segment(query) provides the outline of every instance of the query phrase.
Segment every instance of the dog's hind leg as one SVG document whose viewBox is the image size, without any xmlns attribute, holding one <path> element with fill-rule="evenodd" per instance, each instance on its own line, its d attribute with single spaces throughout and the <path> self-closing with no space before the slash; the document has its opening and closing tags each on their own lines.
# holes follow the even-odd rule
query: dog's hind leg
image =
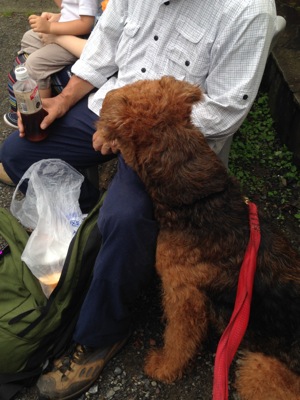
<svg viewBox="0 0 300 400">
<path fill-rule="evenodd" d="M 300 376 L 294 373 L 287 368 L 287 366 L 276 359 L 265 355 L 261 353 L 256 353 L 246 352 L 238 362 L 235 385 L 241 400 L 300 400 Z"/>
<path fill-rule="evenodd" d="M 206 299 L 205 295 L 200 292 L 195 285 L 185 283 L 180 280 L 172 280 L 171 274 L 166 274 L 162 273 L 162 278 L 164 293 L 163 303 L 165 315 L 167 322 L 164 334 L 164 348 L 150 351 L 146 360 L 145 369 L 146 374 L 155 379 L 169 383 L 182 376 L 184 369 L 193 356 L 196 354 L 198 345 L 201 343 L 207 332 L 207 322 Z M 177 269 L 178 276 L 180 277 L 181 271 Z"/>
</svg>

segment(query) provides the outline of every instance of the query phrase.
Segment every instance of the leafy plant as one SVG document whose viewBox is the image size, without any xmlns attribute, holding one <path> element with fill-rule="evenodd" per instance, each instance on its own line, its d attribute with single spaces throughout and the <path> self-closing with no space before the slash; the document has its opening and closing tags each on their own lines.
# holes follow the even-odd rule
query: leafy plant
<svg viewBox="0 0 300 400">
<path fill-rule="evenodd" d="M 287 216 L 295 218 L 294 221 L 300 221 L 300 202 L 299 198 L 300 180 L 300 175 L 299 171 L 293 162 L 293 155 L 284 144 L 281 143 L 274 127 L 268 103 L 269 99 L 267 93 L 259 93 L 248 116 L 236 134 L 232 144 L 229 163 L 229 169 L 232 174 L 238 178 L 246 195 L 254 201 L 261 204 L 271 217 L 277 219 L 277 221 L 285 221 Z"/>
</svg>

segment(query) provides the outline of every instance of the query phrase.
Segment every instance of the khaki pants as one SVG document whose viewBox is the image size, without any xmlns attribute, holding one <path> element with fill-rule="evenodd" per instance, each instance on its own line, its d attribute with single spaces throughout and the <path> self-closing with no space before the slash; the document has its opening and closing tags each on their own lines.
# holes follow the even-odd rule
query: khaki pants
<svg viewBox="0 0 300 400">
<path fill-rule="evenodd" d="M 61 70 L 66 66 L 74 63 L 77 59 L 76 57 L 62 47 L 56 44 L 43 45 L 39 37 L 39 34 L 29 29 L 24 35 L 21 41 L 21 49 L 18 54 L 27 53 L 29 56 L 26 61 L 26 67 L 31 78 L 37 81 L 40 88 L 43 89 L 50 87 L 50 76 L 55 73 Z"/>
</svg>

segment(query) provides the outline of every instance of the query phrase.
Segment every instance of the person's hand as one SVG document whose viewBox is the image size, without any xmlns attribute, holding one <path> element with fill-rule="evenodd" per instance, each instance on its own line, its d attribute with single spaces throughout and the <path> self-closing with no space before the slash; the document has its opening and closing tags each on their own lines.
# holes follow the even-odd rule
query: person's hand
<svg viewBox="0 0 300 400">
<path fill-rule="evenodd" d="M 54 43 L 56 43 L 56 41 L 57 35 L 51 34 L 40 33 L 39 36 L 43 44 L 46 45 Z"/>
<path fill-rule="evenodd" d="M 50 125 L 52 124 L 54 120 L 63 116 L 68 110 L 62 94 L 60 94 L 52 98 L 46 98 L 42 99 L 42 102 L 43 108 L 47 113 L 41 124 L 41 129 L 45 129 Z"/>
<path fill-rule="evenodd" d="M 67 111 L 67 109 L 64 102 L 63 96 L 59 95 L 56 96 L 56 97 L 44 99 L 43 100 L 42 102 L 43 108 L 47 113 L 47 114 L 42 121 L 40 125 L 42 129 L 46 129 L 49 125 L 51 125 L 54 120 L 63 116 Z M 18 122 L 19 134 L 20 138 L 25 136 L 24 127 L 19 110 L 18 113 Z"/>
<path fill-rule="evenodd" d="M 115 154 L 119 151 L 117 139 L 110 141 L 106 141 L 103 137 L 100 130 L 99 130 L 94 133 L 93 138 L 93 146 L 94 150 L 101 152 L 102 155 L 105 155 L 113 153 Z"/>
<path fill-rule="evenodd" d="M 17 111 L 18 118 L 18 122 L 19 136 L 21 137 L 25 137 L 24 126 L 22 122 L 21 115 L 19 111 Z"/>
<path fill-rule="evenodd" d="M 60 18 L 61 14 L 59 13 L 43 12 L 41 15 L 41 17 L 45 18 L 50 22 L 58 22 Z"/>
<path fill-rule="evenodd" d="M 45 17 L 33 15 L 31 15 L 28 20 L 31 27 L 34 32 L 49 33 L 50 33 L 50 30 L 51 22 Z"/>
</svg>

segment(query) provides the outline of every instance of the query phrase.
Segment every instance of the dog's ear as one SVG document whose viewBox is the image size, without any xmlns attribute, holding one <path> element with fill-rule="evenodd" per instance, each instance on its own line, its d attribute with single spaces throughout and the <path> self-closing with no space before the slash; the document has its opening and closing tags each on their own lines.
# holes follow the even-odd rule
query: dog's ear
<svg viewBox="0 0 300 400">
<path fill-rule="evenodd" d="M 122 94 L 120 90 L 115 89 L 108 92 L 105 97 L 103 103 L 102 108 L 100 112 L 100 118 L 97 123 L 97 128 L 104 129 L 104 135 L 107 140 L 111 140 L 116 139 L 117 135 L 121 131 L 125 121 L 126 109 L 128 102 L 127 96 Z"/>
<path fill-rule="evenodd" d="M 151 142 L 151 138 L 148 134 L 149 127 L 155 123 L 155 119 L 148 110 L 148 102 L 145 101 L 145 92 L 139 88 L 139 82 L 127 85 L 121 88 L 113 90 L 107 93 L 102 106 L 99 119 L 96 126 L 97 130 L 101 130 L 101 134 L 107 141 L 111 141 L 117 139 L 118 144 L 118 148 L 121 152 L 127 164 L 137 170 L 136 160 L 137 154 L 137 147 L 141 147 L 149 146 Z"/>
<path fill-rule="evenodd" d="M 194 203 L 201 199 L 216 193 L 221 192 L 227 188 L 229 176 L 226 168 L 216 155 L 210 148 L 201 132 L 195 127 L 190 129 L 174 128 L 169 127 L 162 136 L 162 142 L 160 147 L 155 149 L 147 154 L 141 167 L 139 173 L 151 195 L 158 202 L 178 207 Z"/>
<path fill-rule="evenodd" d="M 185 105 L 190 107 L 202 99 L 202 93 L 201 89 L 197 85 L 189 83 L 190 82 L 176 80 L 174 77 L 168 76 L 164 76 L 158 81 L 162 89 L 162 93 L 165 97 L 169 104 L 170 105 L 178 103 L 179 104 Z"/>
<path fill-rule="evenodd" d="M 174 77 L 166 76 L 157 81 L 158 87 L 155 92 L 153 91 L 152 101 L 157 104 L 157 108 L 159 111 L 159 117 L 156 122 L 166 126 L 178 126 L 179 123 L 182 126 L 186 126 L 187 124 L 191 124 L 191 114 L 193 105 L 202 99 L 202 90 L 197 86 L 188 82 L 176 80 Z M 155 88 L 154 84 L 152 88 Z"/>
</svg>

